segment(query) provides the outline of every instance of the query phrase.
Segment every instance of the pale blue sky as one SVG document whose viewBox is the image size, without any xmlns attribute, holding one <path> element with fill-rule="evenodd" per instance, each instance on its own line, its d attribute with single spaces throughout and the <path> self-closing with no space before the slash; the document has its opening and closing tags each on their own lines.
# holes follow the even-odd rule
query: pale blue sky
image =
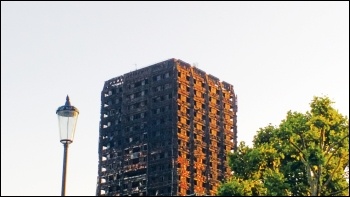
<svg viewBox="0 0 350 197">
<path fill-rule="evenodd" d="M 65 98 L 68 93 L 72 104 L 80 110 L 74 143 L 70 146 L 68 158 L 67 195 L 95 195 L 98 163 L 98 140 L 100 113 L 100 93 L 106 80 L 140 68 L 172 58 L 180 59 L 191 64 L 196 63 L 198 68 L 234 85 L 235 91 L 238 96 L 238 140 L 250 144 L 257 130 L 270 124 L 278 125 L 285 116 L 288 110 L 306 112 L 313 97 L 327 95 L 335 102 L 334 106 L 341 113 L 349 117 L 349 2 L 154 2 L 1 2 L 1 195 L 60 195 L 63 157 L 63 145 L 59 142 L 58 123 L 56 109 L 65 103 Z"/>
</svg>

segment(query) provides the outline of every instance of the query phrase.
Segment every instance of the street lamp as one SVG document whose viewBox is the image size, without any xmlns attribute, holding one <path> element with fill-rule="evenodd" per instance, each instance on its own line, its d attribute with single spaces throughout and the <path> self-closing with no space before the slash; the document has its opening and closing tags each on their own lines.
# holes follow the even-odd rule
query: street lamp
<svg viewBox="0 0 350 197">
<path fill-rule="evenodd" d="M 61 196 L 65 196 L 66 177 L 67 159 L 68 149 L 68 145 L 73 142 L 76 125 L 79 112 L 78 109 L 71 105 L 70 102 L 68 95 L 67 96 L 65 105 L 58 108 L 56 112 L 58 116 L 59 127 L 60 137 L 60 141 L 64 146 L 63 170 L 62 179 L 62 185 Z"/>
</svg>

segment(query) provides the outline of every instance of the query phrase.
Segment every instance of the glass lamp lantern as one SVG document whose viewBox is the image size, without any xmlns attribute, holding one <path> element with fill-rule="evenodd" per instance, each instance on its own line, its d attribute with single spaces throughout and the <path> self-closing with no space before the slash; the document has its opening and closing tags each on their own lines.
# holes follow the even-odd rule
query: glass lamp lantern
<svg viewBox="0 0 350 197">
<path fill-rule="evenodd" d="M 60 142 L 64 144 L 69 144 L 73 142 L 75 131 L 77 120 L 79 114 L 79 110 L 75 107 L 71 105 L 68 94 L 67 96 L 65 105 L 62 106 L 57 109 L 56 114 L 58 115 L 58 119 L 60 136 Z"/>
</svg>

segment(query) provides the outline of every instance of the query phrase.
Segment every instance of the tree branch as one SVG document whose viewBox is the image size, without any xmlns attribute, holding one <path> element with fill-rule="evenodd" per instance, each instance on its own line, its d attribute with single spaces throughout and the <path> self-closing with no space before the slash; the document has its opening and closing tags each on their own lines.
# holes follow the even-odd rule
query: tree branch
<svg viewBox="0 0 350 197">
<path fill-rule="evenodd" d="M 339 167 L 341 163 L 341 157 L 340 159 L 337 166 L 332 173 L 328 178 L 324 185 L 321 187 L 326 187 L 329 183 L 335 173 Z"/>
<path fill-rule="evenodd" d="M 306 146 L 305 141 L 302 134 L 301 136 L 300 134 L 300 136 L 302 140 L 304 149 L 306 149 Z"/>
<path fill-rule="evenodd" d="M 331 149 L 336 145 L 337 145 L 346 138 L 349 137 L 349 132 L 347 135 L 342 138 L 342 139 L 337 142 L 332 145 L 334 146 L 330 146 L 326 152 L 327 155 Z"/>
<path fill-rule="evenodd" d="M 336 153 L 340 147 L 338 146 L 328 159 L 325 165 L 328 165 L 329 162 L 332 157 L 333 157 L 334 153 Z M 336 143 L 337 144 L 343 140 L 347 137 L 349 136 L 349 134 Z M 331 148 L 335 147 L 333 146 L 329 148 L 325 154 L 328 154 Z"/>
<path fill-rule="evenodd" d="M 301 155 L 302 161 L 303 159 L 305 164 L 306 162 L 307 167 L 311 169 L 312 172 L 316 175 L 315 171 L 311 168 L 307 160 L 305 159 L 301 149 L 297 146 L 290 140 L 289 140 L 293 147 L 294 147 L 298 150 L 300 155 Z"/>
<path fill-rule="evenodd" d="M 349 189 L 349 186 L 343 189 L 329 194 L 329 196 L 337 194 L 347 189 Z"/>
<path fill-rule="evenodd" d="M 312 177 L 311 174 L 311 170 L 316 177 L 318 175 L 315 172 L 310 166 L 308 162 L 304 157 L 301 149 L 296 145 L 291 141 L 293 140 L 289 140 L 293 147 L 297 149 L 298 150 L 301 157 L 301 159 L 302 159 L 306 169 L 308 179 L 309 185 L 310 183 L 311 195 L 314 196 L 315 196 L 317 191 L 317 178 L 316 181 L 316 189 L 315 186 L 315 181 Z"/>
<path fill-rule="evenodd" d="M 325 130 L 323 129 L 321 129 L 321 136 L 320 149 L 324 151 L 323 148 L 324 150 L 325 145 L 324 140 L 325 142 Z"/>
</svg>

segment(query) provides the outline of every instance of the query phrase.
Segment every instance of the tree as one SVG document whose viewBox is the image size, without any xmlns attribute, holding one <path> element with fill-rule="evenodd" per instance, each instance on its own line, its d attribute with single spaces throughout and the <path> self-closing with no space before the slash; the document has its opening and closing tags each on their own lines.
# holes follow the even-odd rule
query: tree
<svg viewBox="0 0 350 197">
<path fill-rule="evenodd" d="M 259 196 L 263 195 L 304 196 L 308 195 L 315 196 L 340 196 L 349 195 L 349 184 L 346 180 L 345 171 L 349 164 L 349 121 L 347 117 L 342 115 L 332 107 L 333 102 L 327 97 L 314 97 L 310 105 L 311 110 L 304 113 L 288 111 L 285 119 L 283 119 L 278 127 L 270 124 L 264 128 L 260 128 L 254 138 L 252 148 L 247 146 L 242 141 L 235 152 L 229 154 L 229 163 L 234 175 L 219 186 L 218 195 L 229 196 L 255 195 Z"/>
</svg>

